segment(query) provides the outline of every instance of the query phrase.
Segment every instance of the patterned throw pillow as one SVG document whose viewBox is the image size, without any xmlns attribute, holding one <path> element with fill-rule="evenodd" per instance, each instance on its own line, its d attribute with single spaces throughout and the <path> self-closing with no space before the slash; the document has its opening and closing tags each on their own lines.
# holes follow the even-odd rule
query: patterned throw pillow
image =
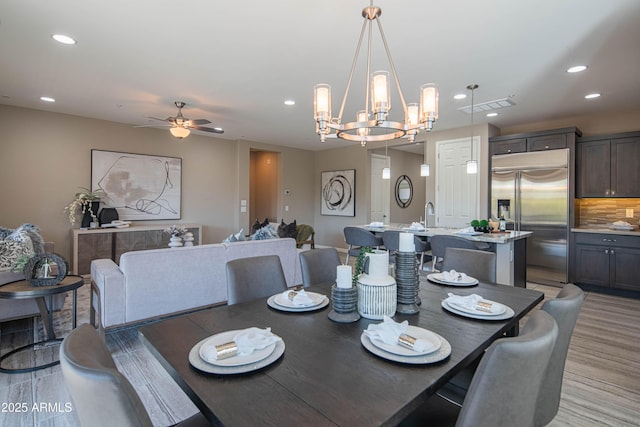
<svg viewBox="0 0 640 427">
<path fill-rule="evenodd" d="M 296 220 L 289 224 L 285 224 L 283 219 L 278 227 L 277 233 L 280 238 L 285 238 L 287 237 L 295 239 L 297 238 L 297 229 Z"/>
<path fill-rule="evenodd" d="M 252 236 L 254 234 L 260 229 L 269 225 L 269 223 L 270 223 L 268 218 L 265 218 L 264 222 L 262 223 L 261 224 L 257 218 L 254 224 L 252 226 L 251 232 Z"/>
<path fill-rule="evenodd" d="M 279 237 L 276 231 L 270 225 L 266 225 L 258 230 L 250 236 L 249 240 L 265 240 L 269 239 L 280 238 Z"/>
<path fill-rule="evenodd" d="M 229 235 L 226 239 L 223 240 L 223 243 L 227 243 L 240 241 L 244 241 L 245 239 L 243 229 L 239 229 L 241 230 L 237 233 Z"/>
<path fill-rule="evenodd" d="M 18 258 L 23 255 L 30 257 L 34 255 L 33 248 L 32 249 L 31 239 L 27 237 L 29 240 L 29 244 L 22 242 L 9 239 L 0 240 L 0 269 L 10 268 L 13 267 Z"/>
</svg>

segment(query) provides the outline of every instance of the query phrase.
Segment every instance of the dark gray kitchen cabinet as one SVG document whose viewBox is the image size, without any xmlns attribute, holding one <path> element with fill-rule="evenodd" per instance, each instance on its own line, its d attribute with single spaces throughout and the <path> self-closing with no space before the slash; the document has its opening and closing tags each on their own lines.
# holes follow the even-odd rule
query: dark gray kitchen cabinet
<svg viewBox="0 0 640 427">
<path fill-rule="evenodd" d="M 640 236 L 633 236 L 610 234 L 584 233 L 575 233 L 574 258 L 574 281 L 579 284 L 592 285 L 629 290 L 640 291 Z"/>
<path fill-rule="evenodd" d="M 582 138 L 577 141 L 576 146 L 577 176 L 576 197 L 580 198 L 597 197 L 640 197 L 640 169 L 637 165 L 640 161 L 640 133 L 636 132 L 605 137 L 598 137 Z"/>
<path fill-rule="evenodd" d="M 571 148 L 575 140 L 575 137 L 581 135 L 580 131 L 576 128 L 565 128 L 553 130 L 493 137 L 489 138 L 489 156 L 525 152 L 550 150 L 566 148 Z"/>
</svg>

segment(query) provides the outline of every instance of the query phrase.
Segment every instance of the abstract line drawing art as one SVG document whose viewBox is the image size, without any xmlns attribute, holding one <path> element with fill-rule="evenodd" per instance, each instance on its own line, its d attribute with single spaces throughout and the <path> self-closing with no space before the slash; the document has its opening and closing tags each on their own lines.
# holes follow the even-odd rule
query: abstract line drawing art
<svg viewBox="0 0 640 427">
<path fill-rule="evenodd" d="M 101 201 L 103 207 L 117 208 L 119 219 L 124 220 L 156 220 L 181 219 L 181 177 L 182 159 L 178 158 L 96 150 L 92 150 L 92 190 L 102 189 L 108 197 Z"/>
<path fill-rule="evenodd" d="M 322 192 L 321 209 L 321 215 L 342 216 L 355 216 L 355 168 L 349 170 L 329 171 L 321 173 Z"/>
</svg>

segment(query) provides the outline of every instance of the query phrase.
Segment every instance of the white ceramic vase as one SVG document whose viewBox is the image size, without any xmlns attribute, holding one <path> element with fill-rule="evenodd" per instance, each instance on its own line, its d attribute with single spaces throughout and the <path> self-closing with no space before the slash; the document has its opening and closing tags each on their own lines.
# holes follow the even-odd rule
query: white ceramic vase
<svg viewBox="0 0 640 427">
<path fill-rule="evenodd" d="M 182 247 L 183 246 L 183 242 L 181 237 L 177 236 L 172 236 L 170 239 L 168 246 L 172 248 L 178 247 Z"/>
<path fill-rule="evenodd" d="M 193 246 L 194 236 L 193 238 L 193 233 L 189 232 L 186 232 L 183 237 L 182 239 L 185 247 L 188 246 Z"/>
<path fill-rule="evenodd" d="M 385 315 L 390 317 L 394 315 L 396 311 L 397 299 L 397 288 L 395 279 L 388 274 L 389 270 L 389 256 L 387 251 L 376 250 L 372 253 L 367 253 L 368 263 L 366 270 L 367 272 L 360 275 L 357 285 L 358 289 L 358 312 L 363 318 L 381 320 Z"/>
</svg>

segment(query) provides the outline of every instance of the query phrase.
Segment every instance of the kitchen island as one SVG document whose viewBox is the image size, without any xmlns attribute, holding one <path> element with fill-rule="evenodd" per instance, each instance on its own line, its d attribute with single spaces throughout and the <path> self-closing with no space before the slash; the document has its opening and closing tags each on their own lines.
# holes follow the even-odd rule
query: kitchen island
<svg viewBox="0 0 640 427">
<path fill-rule="evenodd" d="M 429 238 L 435 235 L 453 235 L 465 238 L 472 241 L 490 243 L 492 251 L 496 253 L 496 279 L 497 283 L 511 286 L 526 287 L 526 239 L 534 233 L 525 231 L 509 231 L 497 233 L 485 233 L 474 235 L 461 233 L 459 228 L 429 228 L 422 230 L 412 230 L 408 224 L 396 224 L 392 223 L 379 227 L 373 227 L 369 225 L 361 226 L 364 228 L 375 233 L 381 233 L 387 230 L 410 232 L 420 237 Z"/>
</svg>

